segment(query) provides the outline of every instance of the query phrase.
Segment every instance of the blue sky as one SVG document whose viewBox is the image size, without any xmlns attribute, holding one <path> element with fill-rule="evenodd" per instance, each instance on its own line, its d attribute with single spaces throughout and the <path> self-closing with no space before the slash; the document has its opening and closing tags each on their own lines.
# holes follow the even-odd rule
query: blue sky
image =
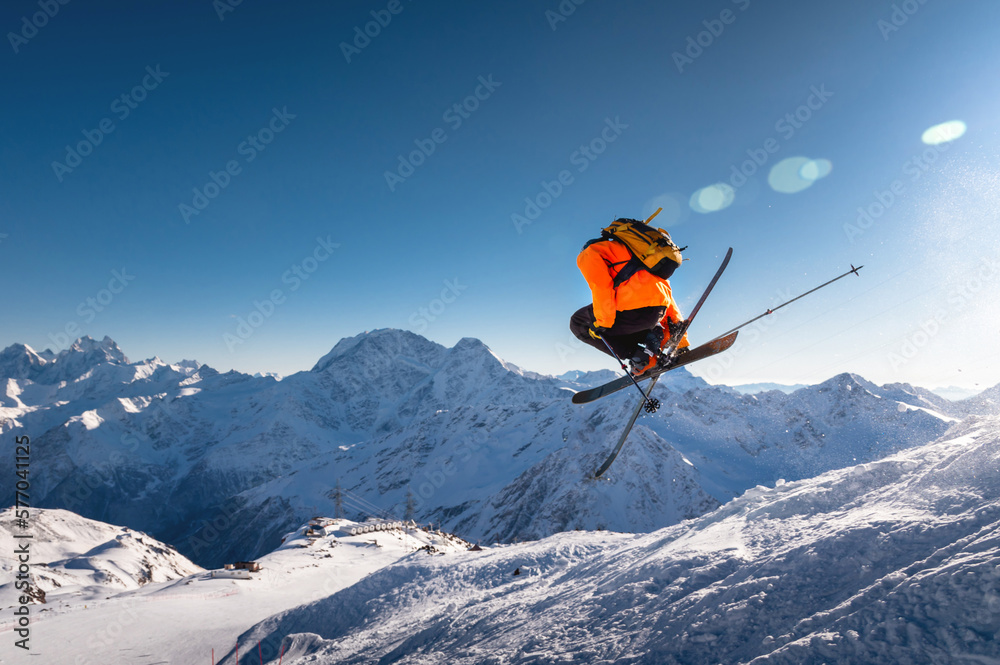
<svg viewBox="0 0 1000 665">
<path fill-rule="evenodd" d="M 0 341 L 54 349 L 74 335 L 112 336 L 130 357 L 195 358 L 222 370 L 291 372 L 307 369 L 342 337 L 381 327 L 408 328 L 449 346 L 465 335 L 480 338 L 504 359 L 547 374 L 611 366 L 604 357 L 573 342 L 567 327 L 570 314 L 590 299 L 574 260 L 582 244 L 616 216 L 642 216 L 663 205 L 661 218 L 690 259 L 672 280 L 681 305 L 691 307 L 728 246 L 735 249 L 732 265 L 691 331 L 702 341 L 860 263 L 867 268 L 748 330 L 732 353 L 696 371 L 715 382 L 817 382 L 847 370 L 880 382 L 983 387 L 997 383 L 999 312 L 992 294 L 1000 283 L 997 62 L 999 6 L 989 2 L 698 2 L 679 8 L 665 2 L 281 2 L 263 0 L 120 3 L 13 0 L 0 11 L 4 34 L 0 264 L 5 304 Z M 774 191 L 768 176 L 781 159 L 825 160 L 831 172 L 797 194 Z M 724 210 L 692 211 L 691 194 L 723 181 L 755 154 L 762 162 Z M 954 119 L 966 123 L 965 135 L 935 147 L 920 141 L 925 129 Z M 859 208 L 879 213 L 859 222 Z"/>
</svg>

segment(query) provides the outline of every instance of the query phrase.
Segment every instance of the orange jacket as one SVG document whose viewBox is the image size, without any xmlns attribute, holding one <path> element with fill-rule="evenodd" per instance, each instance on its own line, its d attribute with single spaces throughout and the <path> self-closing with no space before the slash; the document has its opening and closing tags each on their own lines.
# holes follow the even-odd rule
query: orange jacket
<svg viewBox="0 0 1000 665">
<path fill-rule="evenodd" d="M 613 278 L 632 256 L 625 244 L 612 240 L 603 240 L 589 245 L 578 256 L 577 265 L 591 288 L 597 327 L 609 328 L 615 323 L 616 312 L 647 307 L 666 307 L 666 312 L 661 322 L 666 329 L 666 320 L 681 321 L 683 317 L 673 298 L 669 282 L 656 276 L 645 270 L 640 270 L 615 289 L 613 285 Z M 686 334 L 679 347 L 688 346 Z"/>
</svg>

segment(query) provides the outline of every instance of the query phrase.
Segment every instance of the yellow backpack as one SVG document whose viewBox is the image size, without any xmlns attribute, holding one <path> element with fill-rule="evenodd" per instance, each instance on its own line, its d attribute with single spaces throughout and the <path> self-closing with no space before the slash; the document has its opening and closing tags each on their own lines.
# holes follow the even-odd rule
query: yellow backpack
<svg viewBox="0 0 1000 665">
<path fill-rule="evenodd" d="M 639 220 L 623 218 L 617 220 L 602 230 L 602 239 L 614 239 L 624 244 L 630 251 L 632 257 L 614 278 L 615 289 L 639 270 L 645 270 L 663 279 L 669 279 L 683 260 L 681 253 L 686 248 L 679 248 L 672 240 L 668 232 L 662 229 L 654 228 Z"/>
</svg>

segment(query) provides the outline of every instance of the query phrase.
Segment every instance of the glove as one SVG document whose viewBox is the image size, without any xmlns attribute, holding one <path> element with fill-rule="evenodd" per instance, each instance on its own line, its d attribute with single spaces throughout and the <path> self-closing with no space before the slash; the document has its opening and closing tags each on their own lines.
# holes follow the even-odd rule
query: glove
<svg viewBox="0 0 1000 665">
<path fill-rule="evenodd" d="M 667 326 L 669 333 L 670 337 L 672 337 L 680 331 L 683 322 L 676 322 L 671 319 L 667 319 Z"/>
<path fill-rule="evenodd" d="M 683 322 L 676 322 L 671 319 L 667 319 L 667 330 L 669 334 L 663 337 L 661 341 L 661 349 L 672 343 L 676 346 L 681 340 L 680 336 L 683 326 Z"/>
<path fill-rule="evenodd" d="M 592 324 L 588 329 L 590 336 L 595 339 L 602 339 L 603 337 L 609 330 L 608 328 L 597 326 L 596 324 Z"/>
</svg>

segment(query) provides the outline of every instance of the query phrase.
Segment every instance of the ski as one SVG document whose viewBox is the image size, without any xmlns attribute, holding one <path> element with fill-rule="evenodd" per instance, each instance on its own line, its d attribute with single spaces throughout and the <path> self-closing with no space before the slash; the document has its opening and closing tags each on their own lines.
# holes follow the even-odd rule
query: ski
<svg viewBox="0 0 1000 665">
<path fill-rule="evenodd" d="M 674 359 L 676 361 L 661 369 L 656 369 L 643 378 L 652 378 L 649 386 L 645 393 L 647 397 L 651 395 L 654 387 L 659 379 L 664 373 L 695 361 L 706 358 L 726 350 L 734 343 L 738 333 L 735 332 L 707 343 Z M 617 457 L 646 403 L 645 398 L 637 404 L 628 422 L 610 455 L 595 473 L 594 478 L 599 478 L 611 465 Z M 596 398 L 626 388 L 631 383 L 627 376 L 594 390 L 607 389 Z"/>
<path fill-rule="evenodd" d="M 737 335 L 735 331 L 723 337 L 709 342 L 679 356 L 675 356 L 676 344 L 685 334 L 726 268 L 732 256 L 733 250 L 729 248 L 723 261 L 707 287 L 689 315 L 672 337 L 671 342 L 666 349 L 667 362 L 665 366 L 648 372 L 645 378 L 651 379 L 648 389 L 643 391 L 633 376 L 627 376 L 595 389 L 599 394 L 591 399 L 596 399 L 634 383 L 643 394 L 643 400 L 636 405 L 626 426 L 609 456 L 594 474 L 594 479 L 599 478 L 608 470 L 619 454 L 639 415 L 644 408 L 649 412 L 654 413 L 659 404 L 657 400 L 650 399 L 654 387 L 662 374 L 668 371 L 726 350 L 734 343 Z M 581 403 L 578 392 L 573 398 L 573 402 Z"/>
<path fill-rule="evenodd" d="M 683 337 L 728 265 L 733 253 L 733 248 L 729 248 L 722 263 L 689 315 L 674 334 L 674 345 Z M 608 384 L 577 393 L 572 398 L 573 403 L 581 404 L 589 402 L 622 389 L 632 383 L 632 378 L 625 376 Z M 671 358 L 664 369 L 656 368 L 637 380 L 641 381 L 661 372 L 681 366 L 679 362 L 674 365 L 674 360 L 679 361 L 688 355 L 697 352 L 704 353 L 712 349 L 702 349 L 718 340 L 714 341 L 690 351 L 678 358 Z M 682 364 L 686 364 L 721 351 L 716 351 L 686 360 Z M 667 353 L 672 356 L 674 348 L 670 348 Z M 730 347 L 734 339 L 723 350 Z"/>
<path fill-rule="evenodd" d="M 641 383 L 652 378 L 658 378 L 664 373 L 723 352 L 731 347 L 737 338 L 738 332 L 733 332 L 725 336 L 713 340 L 673 358 L 666 366 L 655 368 L 641 377 L 637 377 L 637 381 Z M 606 396 L 627 388 L 632 384 L 629 377 L 621 377 L 606 384 L 578 392 L 572 396 L 572 402 L 578 404 L 590 403 Z"/>
<path fill-rule="evenodd" d="M 615 461 L 639 415 L 646 401 L 642 401 L 637 404 L 625 428 L 610 455 L 595 473 L 594 478 L 599 478 L 611 465 Z M 652 390 L 660 376 L 654 376 L 645 394 L 651 395 Z"/>
</svg>

